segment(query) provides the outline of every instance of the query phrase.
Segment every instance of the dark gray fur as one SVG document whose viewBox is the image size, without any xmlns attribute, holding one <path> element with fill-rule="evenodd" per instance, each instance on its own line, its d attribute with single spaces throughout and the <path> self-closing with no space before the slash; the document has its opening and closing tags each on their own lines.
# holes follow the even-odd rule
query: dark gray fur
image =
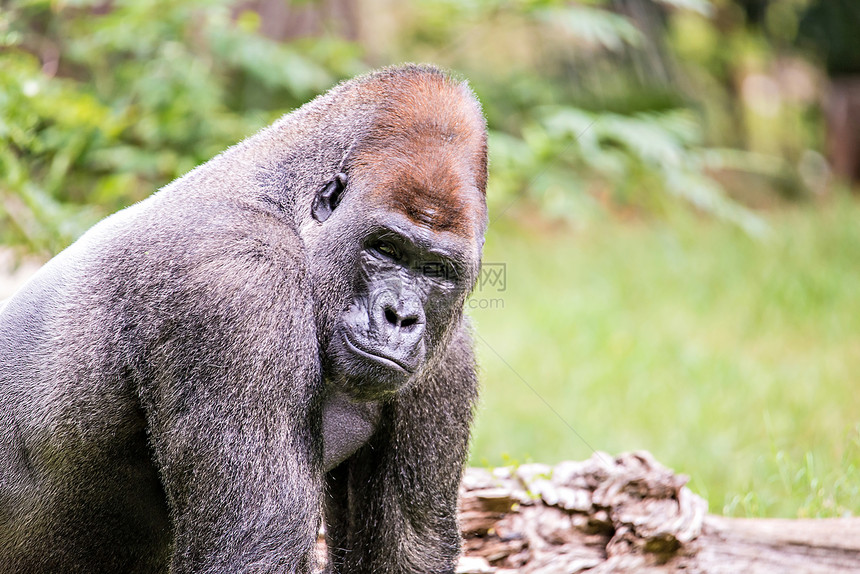
<svg viewBox="0 0 860 574">
<path fill-rule="evenodd" d="M 50 262 L 0 309 L 0 573 L 309 572 L 314 568 L 313 548 L 322 516 L 326 517 L 332 571 L 372 573 L 451 572 L 459 549 L 455 507 L 476 390 L 475 366 L 462 304 L 479 265 L 479 245 L 469 263 L 465 286 L 441 312 L 440 332 L 428 330 L 432 348 L 422 366 L 401 389 L 355 399 L 326 367 L 333 323 L 353 291 L 350 278 L 337 270 L 338 236 L 325 238 L 325 225 L 311 219 L 312 199 L 337 173 L 350 170 L 350 156 L 372 134 L 385 87 L 416 75 L 441 73 L 431 68 L 410 66 L 387 70 L 343 84 L 184 176 L 146 200 L 105 219 Z M 361 192 L 348 189 L 341 210 L 352 213 L 351 225 L 361 226 Z"/>
</svg>

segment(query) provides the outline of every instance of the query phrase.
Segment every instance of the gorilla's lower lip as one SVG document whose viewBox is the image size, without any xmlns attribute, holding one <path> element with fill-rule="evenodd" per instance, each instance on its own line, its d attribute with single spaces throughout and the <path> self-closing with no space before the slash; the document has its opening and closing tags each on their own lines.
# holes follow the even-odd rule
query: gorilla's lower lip
<svg viewBox="0 0 860 574">
<path fill-rule="evenodd" d="M 358 354 L 376 362 L 380 362 L 386 365 L 411 374 L 414 372 L 414 369 L 403 363 L 391 357 L 367 351 L 354 344 L 346 333 L 344 333 L 343 338 L 350 349 Z"/>
</svg>

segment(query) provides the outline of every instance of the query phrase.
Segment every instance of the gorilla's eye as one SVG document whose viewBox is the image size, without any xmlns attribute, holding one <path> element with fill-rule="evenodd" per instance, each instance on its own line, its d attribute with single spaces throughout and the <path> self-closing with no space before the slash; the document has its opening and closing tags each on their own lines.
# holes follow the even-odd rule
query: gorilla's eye
<svg viewBox="0 0 860 574">
<path fill-rule="evenodd" d="M 383 256 L 389 259 L 396 260 L 399 258 L 399 252 L 397 248 L 394 244 L 389 241 L 384 240 L 380 240 L 373 245 L 373 249 Z"/>
</svg>

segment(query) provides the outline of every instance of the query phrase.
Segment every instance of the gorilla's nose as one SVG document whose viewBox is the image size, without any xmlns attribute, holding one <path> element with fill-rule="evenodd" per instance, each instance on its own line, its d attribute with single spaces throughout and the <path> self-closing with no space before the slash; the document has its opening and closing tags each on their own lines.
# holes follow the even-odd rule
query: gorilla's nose
<svg viewBox="0 0 860 574">
<path fill-rule="evenodd" d="M 424 311 L 417 299 L 392 295 L 378 299 L 376 308 L 372 310 L 371 326 L 380 342 L 385 341 L 390 351 L 397 353 L 410 354 L 421 341 L 424 335 L 425 319 Z"/>
</svg>

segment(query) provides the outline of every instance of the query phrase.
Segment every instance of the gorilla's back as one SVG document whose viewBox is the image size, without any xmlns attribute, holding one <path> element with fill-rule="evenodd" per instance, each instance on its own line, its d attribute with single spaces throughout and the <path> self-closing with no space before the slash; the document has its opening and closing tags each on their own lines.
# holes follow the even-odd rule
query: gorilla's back
<svg viewBox="0 0 860 574">
<path fill-rule="evenodd" d="M 0 309 L 0 572 L 63 572 L 80 570 L 83 563 L 90 572 L 149 572 L 166 570 L 170 537 L 167 509 L 155 470 L 149 462 L 145 425 L 127 375 L 104 348 L 116 339 L 107 333 L 116 322 L 108 319 L 103 295 L 98 292 L 100 263 L 111 256 L 122 236 L 121 229 L 134 223 L 146 206 L 136 206 L 107 219 L 43 267 Z M 126 550 L 117 551 L 121 546 L 103 544 L 111 540 L 122 541 Z M 81 555 L 68 555 L 71 548 Z M 163 553 L 151 551 L 161 546 Z"/>
</svg>

